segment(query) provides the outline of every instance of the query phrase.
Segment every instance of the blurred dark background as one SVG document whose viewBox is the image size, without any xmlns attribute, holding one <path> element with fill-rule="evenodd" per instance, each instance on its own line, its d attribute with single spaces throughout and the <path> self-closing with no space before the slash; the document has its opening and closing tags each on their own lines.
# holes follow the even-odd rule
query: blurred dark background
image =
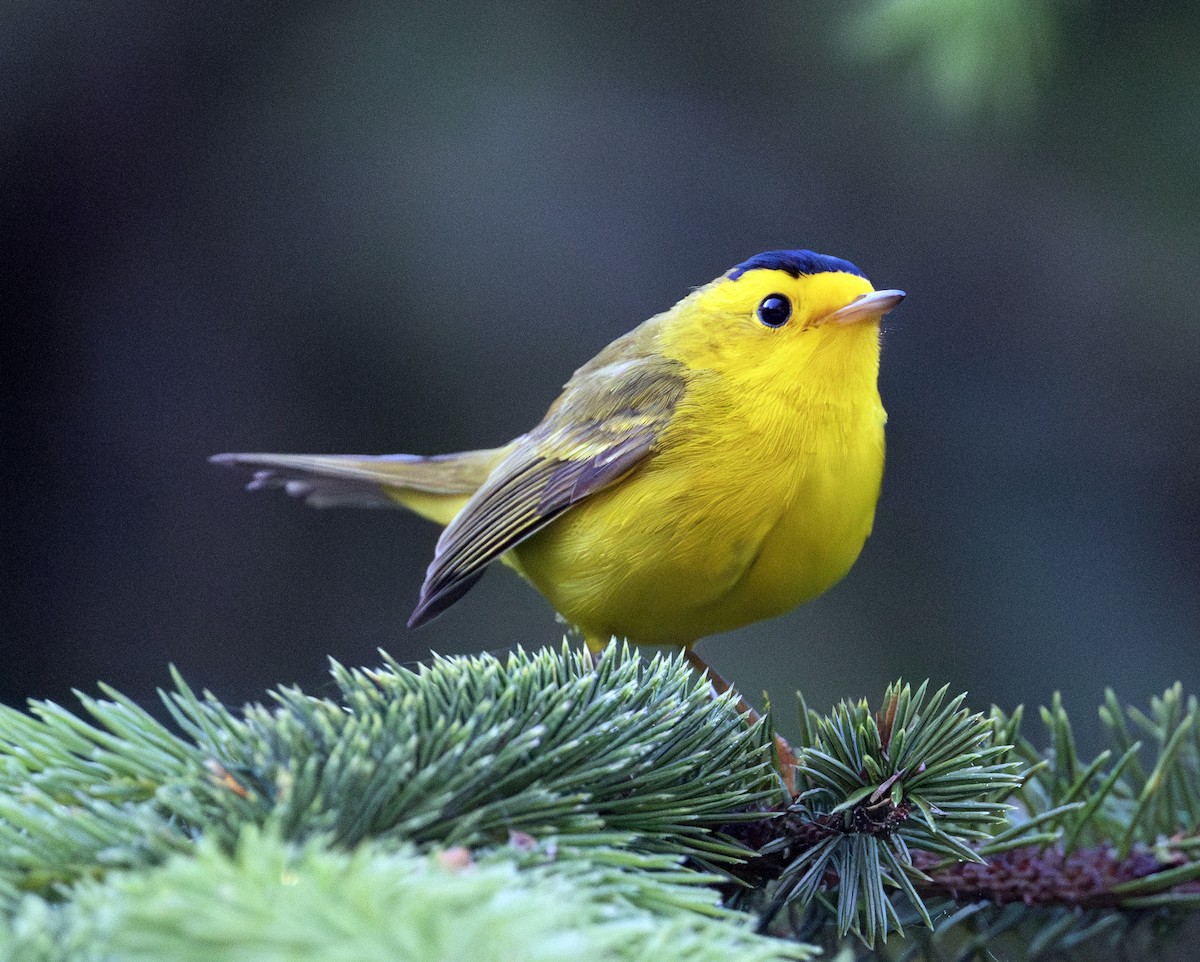
<svg viewBox="0 0 1200 962">
<path fill-rule="evenodd" d="M 316 512 L 280 495 L 244 495 L 239 476 L 204 463 L 214 451 L 434 452 L 497 444 L 534 424 L 571 371 L 611 339 L 758 250 L 803 246 L 853 259 L 877 284 L 910 292 L 887 325 L 881 386 L 890 415 L 888 469 L 874 537 L 843 584 L 790 616 L 705 642 L 700 650 L 751 694 L 766 689 L 784 706 L 797 686 L 819 707 L 845 695 L 875 695 L 897 674 L 971 690 L 972 704 L 1042 702 L 1059 687 L 1087 730 L 1104 684 L 1139 702 L 1176 679 L 1200 689 L 1200 424 L 1195 405 L 1200 346 L 1195 265 L 1200 261 L 1200 24 L 1186 2 L 1044 4 L 1033 0 L 724 4 L 279 4 L 148 2 L 49 4 L 26 1 L 0 5 L 0 287 L 3 293 L 2 700 L 62 699 L 103 679 L 148 703 L 173 661 L 194 684 L 238 702 L 282 681 L 322 690 L 327 659 L 372 664 L 380 645 L 400 659 L 556 642 L 562 630 L 538 594 L 497 570 L 447 615 L 418 633 L 404 628 L 435 539 L 435 529 L 400 512 Z"/>
</svg>

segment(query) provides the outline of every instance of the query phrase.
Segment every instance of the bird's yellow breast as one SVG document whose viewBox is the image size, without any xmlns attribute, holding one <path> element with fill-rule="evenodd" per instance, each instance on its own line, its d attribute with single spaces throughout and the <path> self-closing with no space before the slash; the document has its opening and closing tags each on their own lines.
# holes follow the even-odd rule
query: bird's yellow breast
<svg viewBox="0 0 1200 962">
<path fill-rule="evenodd" d="M 765 376 L 747 379 L 697 368 L 658 451 L 621 481 L 591 497 L 515 549 L 515 565 L 592 642 L 604 643 L 613 635 L 645 644 L 688 645 L 701 637 L 785 612 L 826 590 L 850 569 L 871 529 L 882 474 L 884 413 L 875 384 L 878 362 L 878 325 L 865 325 L 871 330 L 842 334 L 842 340 L 789 381 Z"/>
</svg>

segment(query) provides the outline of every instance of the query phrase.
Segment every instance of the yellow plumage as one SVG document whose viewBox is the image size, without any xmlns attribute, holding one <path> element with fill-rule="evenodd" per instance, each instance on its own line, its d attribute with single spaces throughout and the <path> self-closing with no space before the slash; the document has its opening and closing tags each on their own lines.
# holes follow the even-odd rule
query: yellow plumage
<svg viewBox="0 0 1200 962">
<path fill-rule="evenodd" d="M 538 427 L 500 448 L 432 458 L 223 454 L 216 459 L 261 468 L 252 487 L 280 485 L 316 504 L 396 502 L 445 526 L 412 623 L 420 624 L 457 600 L 497 557 L 518 570 L 596 647 L 615 635 L 640 644 L 687 646 L 706 635 L 781 614 L 826 590 L 850 569 L 871 529 L 883 468 L 885 414 L 878 394 L 879 318 L 903 298 L 899 291 L 876 292 L 850 263 L 805 251 L 779 251 L 755 256 L 609 345 L 573 376 Z"/>
</svg>

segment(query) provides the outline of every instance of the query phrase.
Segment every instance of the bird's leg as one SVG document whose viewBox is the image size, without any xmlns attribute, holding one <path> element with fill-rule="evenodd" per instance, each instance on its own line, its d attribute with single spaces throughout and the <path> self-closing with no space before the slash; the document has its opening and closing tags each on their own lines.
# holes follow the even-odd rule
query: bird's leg
<svg viewBox="0 0 1200 962">
<path fill-rule="evenodd" d="M 775 733 L 774 738 L 780 773 L 791 795 L 795 795 L 795 772 L 797 757 L 794 748 L 780 735 Z M 701 675 L 706 677 L 714 691 L 719 697 L 732 689 L 732 685 L 726 680 L 691 648 L 686 648 L 685 657 L 689 665 Z M 749 726 L 761 720 L 762 716 L 754 707 L 748 704 L 738 691 L 734 690 L 738 697 L 736 708 L 746 721 Z"/>
<path fill-rule="evenodd" d="M 717 695 L 723 695 L 732 689 L 732 685 L 692 649 L 688 647 L 685 651 L 685 657 L 690 666 L 702 675 L 707 675 L 710 683 Z M 761 720 L 761 715 L 754 707 L 750 705 L 735 691 L 738 695 L 737 710 L 746 717 L 748 724 L 753 724 Z"/>
</svg>

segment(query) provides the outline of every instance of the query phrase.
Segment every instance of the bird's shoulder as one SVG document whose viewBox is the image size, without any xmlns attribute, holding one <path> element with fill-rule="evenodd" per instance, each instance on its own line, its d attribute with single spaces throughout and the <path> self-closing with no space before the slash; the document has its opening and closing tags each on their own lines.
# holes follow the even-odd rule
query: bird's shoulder
<svg viewBox="0 0 1200 962">
<path fill-rule="evenodd" d="M 623 433 L 639 426 L 660 431 L 687 390 L 691 373 L 683 363 L 664 354 L 660 348 L 657 323 L 654 318 L 613 341 L 574 373 L 539 425 L 531 434 L 531 439 L 547 439 L 557 436 L 598 431 L 602 434 Z"/>
</svg>

